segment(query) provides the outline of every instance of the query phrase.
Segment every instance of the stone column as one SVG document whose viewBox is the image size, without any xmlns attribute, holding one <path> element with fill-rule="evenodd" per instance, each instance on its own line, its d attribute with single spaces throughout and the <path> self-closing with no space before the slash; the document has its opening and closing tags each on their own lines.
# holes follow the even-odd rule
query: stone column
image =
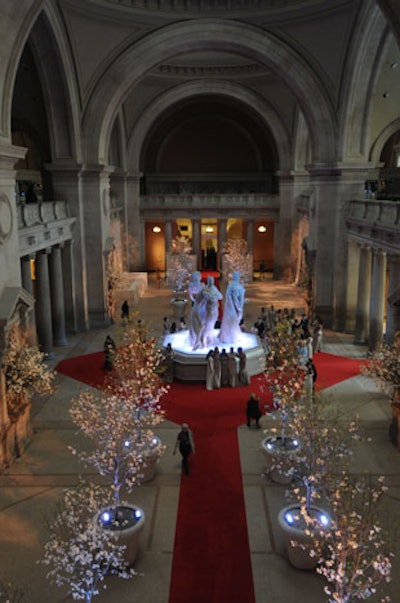
<svg viewBox="0 0 400 603">
<path fill-rule="evenodd" d="M 219 219 L 218 222 L 218 243 L 217 241 L 218 249 L 218 262 L 217 267 L 220 272 L 222 277 L 223 269 L 223 250 L 227 240 L 227 219 Z"/>
<path fill-rule="evenodd" d="M 372 273 L 372 257 L 370 247 L 365 245 L 360 245 L 360 254 L 358 278 L 358 288 L 356 314 L 355 333 L 355 343 L 363 343 L 368 340 L 369 332 L 370 307 L 371 295 Z"/>
<path fill-rule="evenodd" d="M 169 253 L 171 249 L 172 237 L 172 221 L 170 220 L 166 220 L 165 223 L 165 243 L 166 253 Z"/>
<path fill-rule="evenodd" d="M 391 255 L 388 259 L 389 268 L 388 287 L 388 300 L 387 309 L 386 328 L 385 343 L 391 345 L 394 341 L 394 336 L 396 332 L 400 332 L 400 255 Z"/>
<path fill-rule="evenodd" d="M 75 300 L 76 296 L 76 284 L 74 259 L 75 255 L 73 251 L 74 242 L 71 240 L 65 242 L 61 250 L 61 255 L 63 279 L 63 287 L 64 291 L 63 295 L 64 299 L 65 314 L 66 330 L 73 333 L 78 333 L 78 324 Z"/>
<path fill-rule="evenodd" d="M 34 299 L 34 290 L 32 277 L 31 260 L 35 258 L 32 256 L 25 256 L 21 258 L 21 272 L 22 286 Z M 27 339 L 30 345 L 36 345 L 37 341 L 36 330 L 35 316 L 34 311 L 31 311 L 27 322 Z"/>
<path fill-rule="evenodd" d="M 52 313 L 52 323 L 54 346 L 63 346 L 67 345 L 65 322 L 65 310 L 63 284 L 63 276 L 61 256 L 61 247 L 57 245 L 52 248 L 49 258 L 50 293 L 51 297 Z"/>
<path fill-rule="evenodd" d="M 247 240 L 248 250 L 249 254 L 253 254 L 254 238 L 254 221 L 253 219 L 249 219 L 248 221 L 247 219 Z"/>
<path fill-rule="evenodd" d="M 368 343 L 371 352 L 381 345 L 383 340 L 383 326 L 385 306 L 386 276 L 386 253 L 379 249 L 375 249 L 373 255 L 372 280 L 372 290 L 370 312 L 370 323 Z"/>
<path fill-rule="evenodd" d="M 82 188 L 82 165 L 62 160 L 54 164 L 46 165 L 46 169 L 51 172 L 55 197 L 57 199 L 65 199 L 68 203 L 71 214 L 76 220 L 73 230 L 73 244 L 70 249 L 71 256 L 70 263 L 76 268 L 68 273 L 64 270 L 65 275 L 71 278 L 73 301 L 73 306 L 67 301 L 67 323 L 75 330 L 83 331 L 89 329 L 88 305 L 87 300 L 87 279 L 86 256 L 91 253 L 90 246 L 87 250 L 84 214 L 88 199 L 84 199 Z"/>
<path fill-rule="evenodd" d="M 39 345 L 43 353 L 49 356 L 53 355 L 52 311 L 51 304 L 48 257 L 48 249 L 37 252 L 35 265 L 36 281 L 36 317 Z"/>
<path fill-rule="evenodd" d="M 197 218 L 192 220 L 192 243 L 193 253 L 196 257 L 196 271 L 200 265 L 201 237 L 201 220 Z"/>
</svg>

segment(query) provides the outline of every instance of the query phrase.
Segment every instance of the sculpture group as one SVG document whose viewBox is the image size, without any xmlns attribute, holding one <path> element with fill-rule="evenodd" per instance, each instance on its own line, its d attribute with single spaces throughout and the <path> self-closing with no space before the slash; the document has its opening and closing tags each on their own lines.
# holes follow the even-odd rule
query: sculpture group
<svg viewBox="0 0 400 603">
<path fill-rule="evenodd" d="M 215 344 L 214 328 L 218 319 L 219 309 L 219 303 L 223 296 L 215 285 L 214 277 L 208 276 L 206 285 L 201 280 L 201 273 L 197 271 L 192 273 L 191 279 L 189 283 L 189 294 L 193 304 L 189 332 L 189 342 L 193 350 L 209 347 Z M 244 288 L 240 281 L 240 273 L 235 271 L 227 288 L 223 316 L 217 342 L 224 343 L 235 341 L 240 331 L 240 323 L 242 319 L 245 294 Z"/>
</svg>

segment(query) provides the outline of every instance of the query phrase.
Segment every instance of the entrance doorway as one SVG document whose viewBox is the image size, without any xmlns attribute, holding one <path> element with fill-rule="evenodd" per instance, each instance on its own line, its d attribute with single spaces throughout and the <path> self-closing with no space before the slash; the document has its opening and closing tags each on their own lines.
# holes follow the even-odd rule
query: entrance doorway
<svg viewBox="0 0 400 603">
<path fill-rule="evenodd" d="M 203 218 L 201 221 L 201 270 L 217 270 L 218 264 L 218 223 L 217 219 L 213 219 Z"/>
</svg>

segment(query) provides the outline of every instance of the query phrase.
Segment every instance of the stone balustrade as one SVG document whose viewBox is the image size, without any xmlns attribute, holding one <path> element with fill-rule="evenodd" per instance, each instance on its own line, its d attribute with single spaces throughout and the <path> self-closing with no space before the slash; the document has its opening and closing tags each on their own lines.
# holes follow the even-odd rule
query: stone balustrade
<svg viewBox="0 0 400 603">
<path fill-rule="evenodd" d="M 183 210 L 186 214 L 195 212 L 211 210 L 214 212 L 224 212 L 234 209 L 239 210 L 243 210 L 246 214 L 251 213 L 261 216 L 278 215 L 280 206 L 279 195 L 261 194 L 249 194 L 234 193 L 230 194 L 163 194 L 141 195 L 140 200 L 141 211 L 146 217 L 146 214 L 161 212 L 167 210 Z"/>
<path fill-rule="evenodd" d="M 367 199 L 363 200 L 351 200 L 349 203 L 349 219 L 352 220 L 367 222 L 371 224 L 396 228 L 400 228 L 400 201 L 379 200 L 371 199 Z"/>
<path fill-rule="evenodd" d="M 22 204 L 18 206 L 18 225 L 19 229 L 30 227 L 36 225 L 43 224 L 43 225 L 60 220 L 70 218 L 68 205 L 66 201 L 47 201 L 40 203 L 34 203 Z"/>
</svg>

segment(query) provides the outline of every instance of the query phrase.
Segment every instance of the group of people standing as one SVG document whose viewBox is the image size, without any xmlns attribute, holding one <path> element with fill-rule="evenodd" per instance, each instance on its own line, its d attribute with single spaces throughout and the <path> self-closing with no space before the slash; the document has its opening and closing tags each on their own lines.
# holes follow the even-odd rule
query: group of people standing
<svg viewBox="0 0 400 603">
<path fill-rule="evenodd" d="M 247 371 L 247 358 L 244 351 L 240 346 L 236 352 L 232 346 L 228 353 L 224 347 L 220 352 L 218 346 L 208 352 L 206 358 L 207 362 L 206 369 L 206 390 L 218 389 L 222 387 L 233 387 L 250 385 L 250 378 Z"/>
</svg>

